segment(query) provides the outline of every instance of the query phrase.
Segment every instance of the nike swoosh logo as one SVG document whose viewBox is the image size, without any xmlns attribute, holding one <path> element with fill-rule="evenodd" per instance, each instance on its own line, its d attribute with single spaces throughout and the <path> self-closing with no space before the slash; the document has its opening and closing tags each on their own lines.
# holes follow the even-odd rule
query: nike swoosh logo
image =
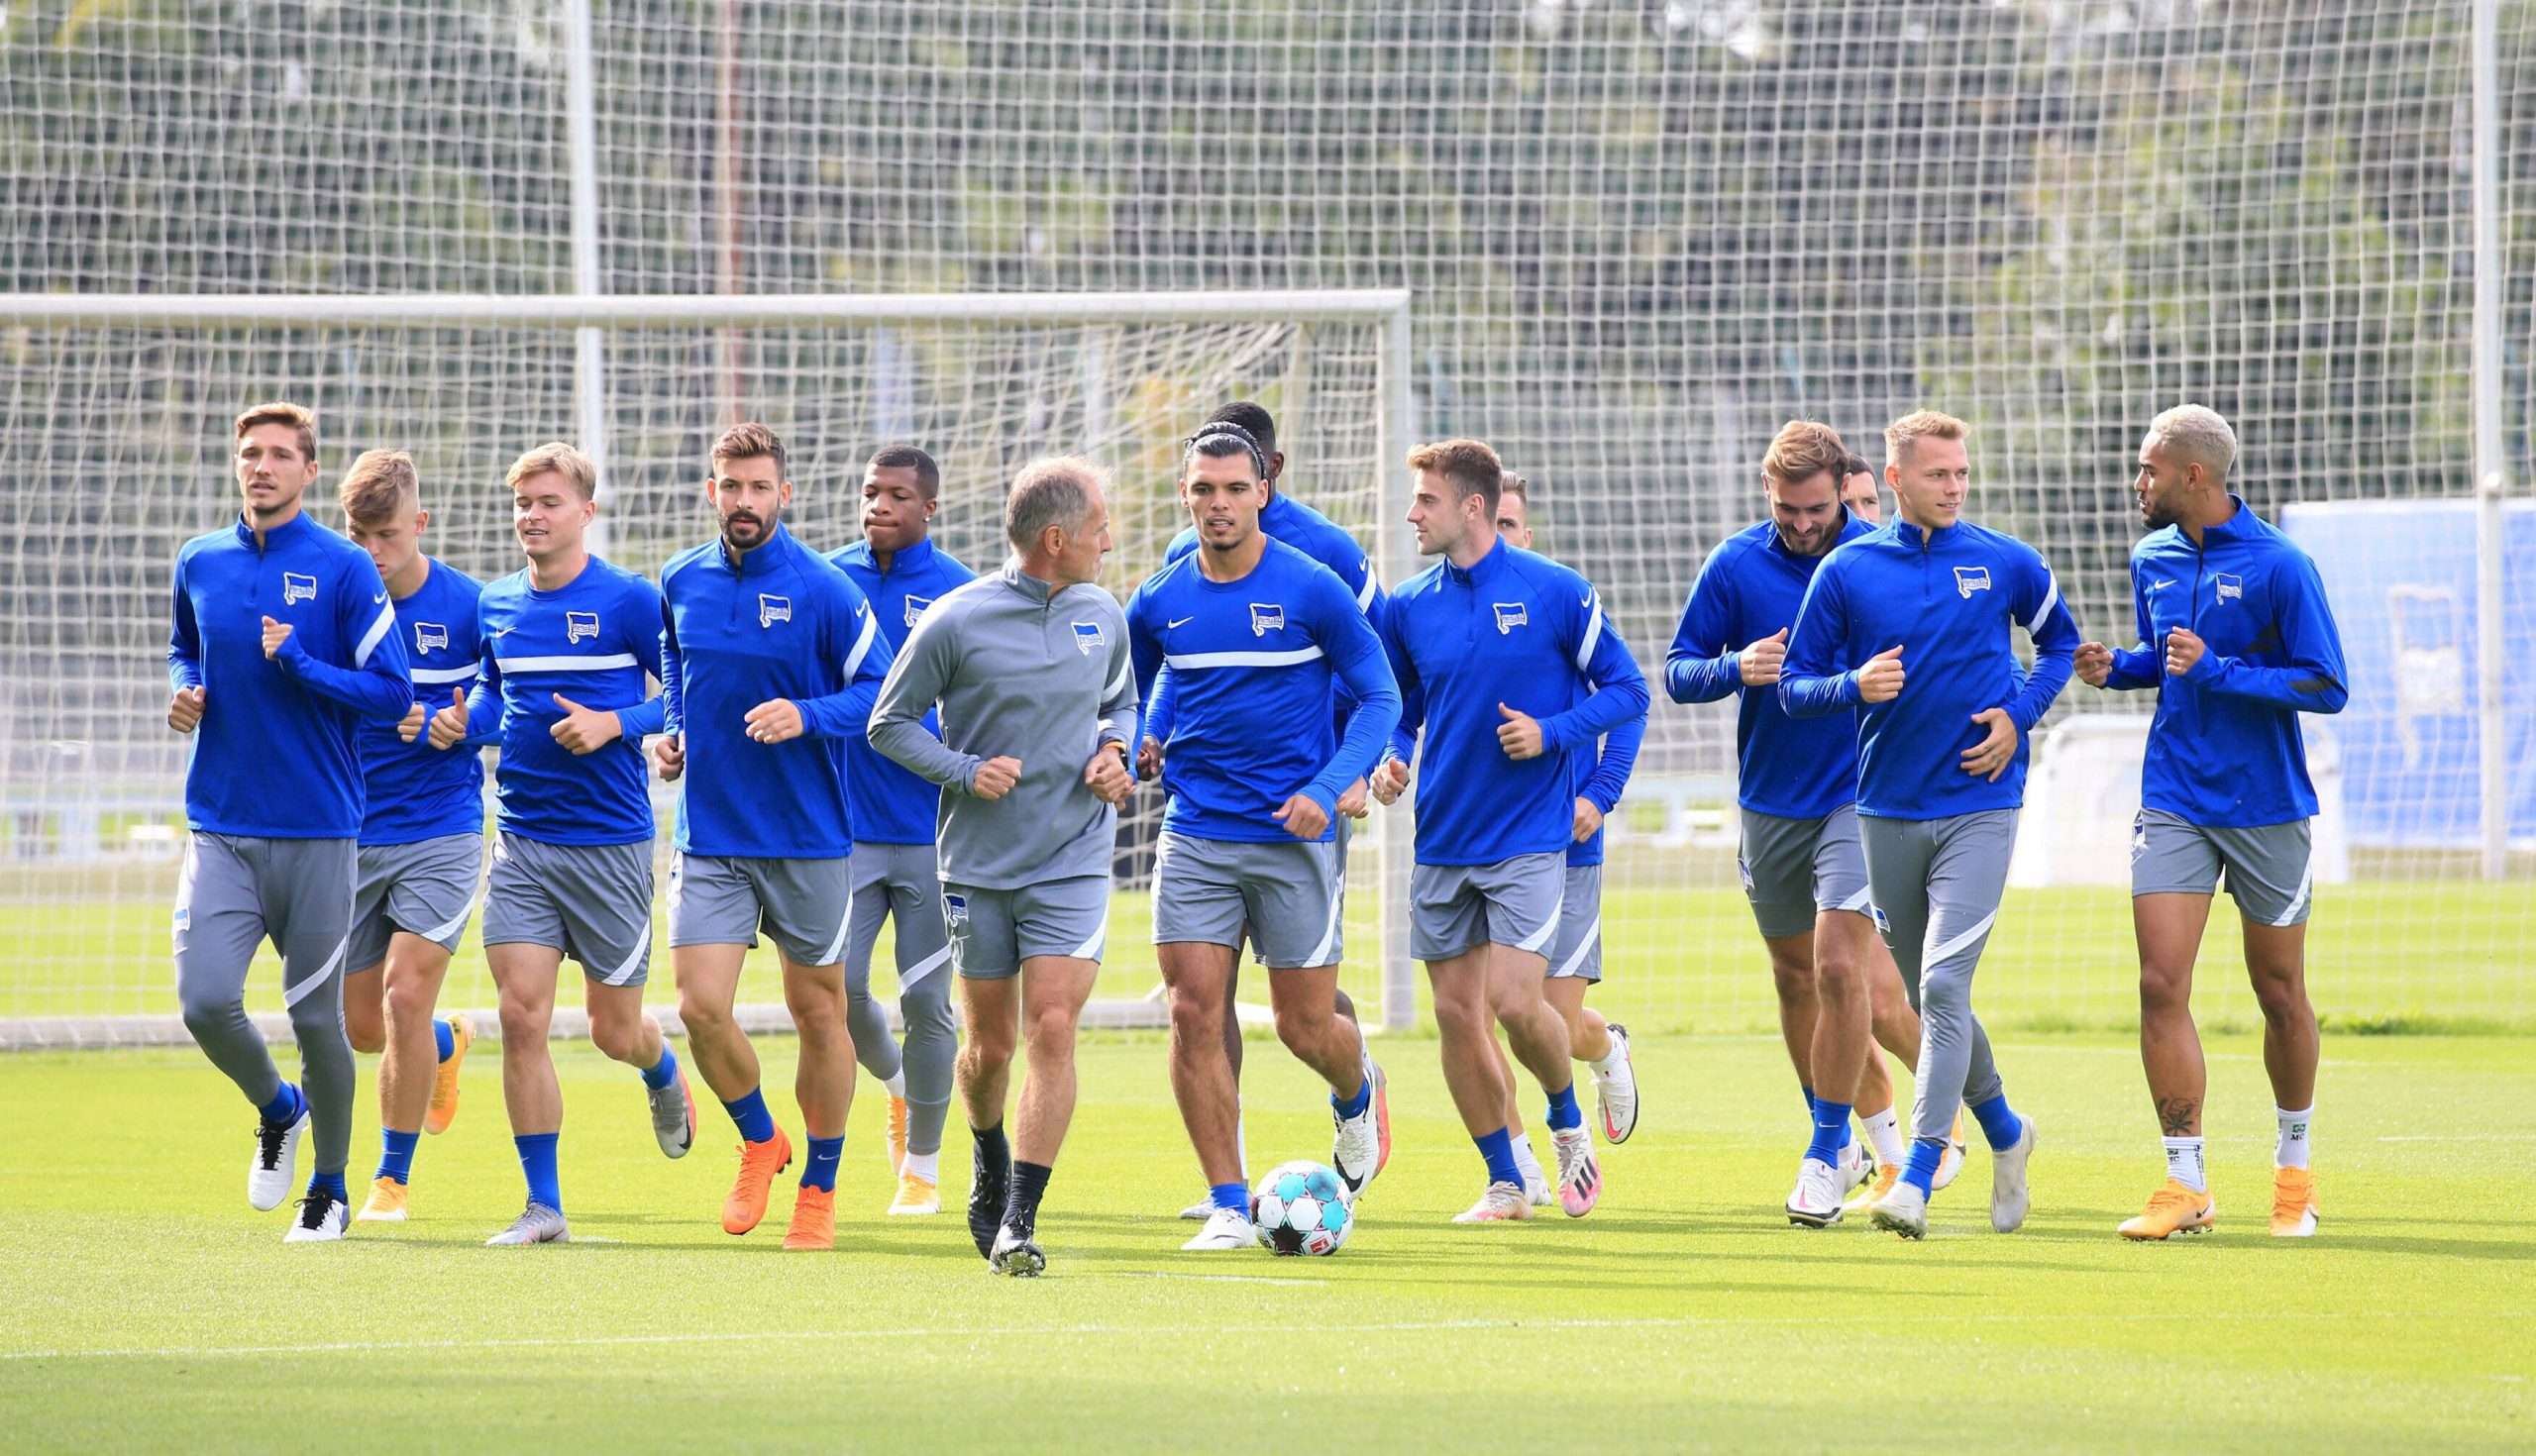
<svg viewBox="0 0 2536 1456">
<path fill-rule="evenodd" d="M 507 626 L 496 630 L 490 635 L 497 637 L 510 634 L 515 628 Z"/>
<path fill-rule="evenodd" d="M 2161 579 L 2151 581 L 2146 588 L 2152 593 L 2162 590 L 2174 584 L 2172 579 Z"/>
<path fill-rule="evenodd" d="M 1195 619 L 1193 615 L 1167 621 L 1166 630 L 1175 629 Z"/>
<path fill-rule="evenodd" d="M 387 593 L 383 590 L 373 597 L 373 604 L 383 603 L 387 598 Z"/>
</svg>

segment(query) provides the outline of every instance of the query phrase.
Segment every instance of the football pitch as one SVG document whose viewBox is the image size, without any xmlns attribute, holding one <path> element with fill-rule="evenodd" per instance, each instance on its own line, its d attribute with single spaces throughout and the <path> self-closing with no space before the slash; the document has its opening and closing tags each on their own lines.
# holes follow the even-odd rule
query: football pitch
<svg viewBox="0 0 2536 1456">
<path fill-rule="evenodd" d="M 250 1212 L 241 1188 L 251 1112 L 192 1050 L 0 1057 L 0 1238 L 9 1250 L 0 1327 L 0 1401 L 12 1449 L 363 1449 L 734 1450 L 782 1443 L 875 1450 L 1056 1449 L 1810 1449 L 1888 1442 L 1955 1449 L 2526 1449 L 2536 1437 L 2536 1230 L 2516 1207 L 2514 1171 L 2536 1155 L 2536 1065 L 2524 1040 L 2461 1036 L 2329 1036 L 2316 1129 L 2323 1236 L 2299 1243 L 2265 1235 L 2272 1120 L 2257 1041 L 2239 1032 L 2210 1038 L 2214 1237 L 2136 1247 L 2112 1235 L 2160 1173 L 2134 1046 L 2118 1034 L 2023 1032 L 1999 1038 L 2012 1095 L 2041 1126 L 2032 1221 L 2014 1237 L 1988 1231 L 1986 1154 L 1935 1205 L 1930 1239 L 1913 1245 L 1853 1225 L 1807 1233 L 1778 1215 L 1802 1137 L 1796 1094 L 1774 1038 L 1648 1034 L 1638 1051 L 1646 1114 L 1632 1142 L 1604 1152 L 1608 1195 L 1591 1217 L 1469 1229 L 1444 1222 L 1478 1192 L 1478 1163 L 1444 1096 L 1431 1038 L 1385 1041 L 1398 1147 L 1345 1249 L 1327 1260 L 1181 1254 L 1175 1210 L 1198 1190 L 1154 1036 L 1095 1037 L 1082 1057 L 1082 1102 L 1041 1221 L 1050 1272 L 1035 1283 L 990 1278 L 958 1219 L 885 1220 L 889 1182 L 869 1080 L 849 1136 L 834 1254 L 780 1252 L 790 1176 L 758 1232 L 734 1240 L 715 1221 L 735 1139 L 708 1101 L 693 1154 L 670 1164 L 653 1147 L 633 1076 L 582 1047 L 561 1047 L 570 1246 L 480 1249 L 520 1202 L 491 1048 L 469 1062 L 457 1125 L 421 1149 L 410 1224 L 358 1226 L 345 1244 L 284 1247 L 285 1211 Z M 1309 1076 L 1270 1040 L 1251 1042 L 1247 1078 L 1252 1174 L 1285 1157 L 1327 1158 L 1329 1121 Z M 794 1131 L 789 1040 L 765 1041 L 769 1099 Z M 376 1150 L 368 1058 L 353 1153 L 356 1201 Z M 966 1135 L 945 1145 L 946 1196 L 965 1189 Z"/>
</svg>

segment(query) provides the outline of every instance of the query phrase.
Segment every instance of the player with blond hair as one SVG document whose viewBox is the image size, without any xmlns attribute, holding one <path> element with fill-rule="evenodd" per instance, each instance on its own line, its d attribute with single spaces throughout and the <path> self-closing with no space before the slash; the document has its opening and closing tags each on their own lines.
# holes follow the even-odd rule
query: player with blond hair
<svg viewBox="0 0 2536 1456">
<path fill-rule="evenodd" d="M 457 1111 L 462 1064 L 475 1035 L 469 1018 L 434 1014 L 448 968 L 470 918 L 483 863 L 482 739 L 438 747 L 425 737 L 428 714 L 438 702 L 460 702 L 480 673 L 474 632 L 482 584 L 423 551 L 431 513 L 423 507 L 414 460 L 402 451 L 373 450 L 357 458 L 338 485 L 350 537 L 375 564 L 396 614 L 395 632 L 405 647 L 415 701 L 401 722 L 365 722 L 360 738 L 367 806 L 360 835 L 344 996 L 346 1028 L 355 1051 L 379 1054 L 380 1160 L 357 1221 L 404 1221 L 412 1167 L 420 1133 L 445 1133 Z"/>
<path fill-rule="evenodd" d="M 1789 640 L 1778 688 L 1782 704 L 1797 718 L 1855 713 L 1858 758 L 1856 808 L 1874 917 L 1923 1017 L 1923 1048 L 1916 1071 L 1914 1141 L 1903 1176 L 1868 1210 L 1875 1224 L 1914 1239 L 1926 1234 L 1928 1199 L 1958 1108 L 1968 1106 L 1994 1153 L 1991 1224 L 2000 1233 L 2021 1228 L 2029 1208 L 2028 1166 L 2037 1139 L 2033 1122 L 2012 1109 L 1970 998 L 1973 972 L 2001 907 L 2032 730 L 2066 682 L 2079 634 L 2042 556 L 2017 539 L 1958 519 L 1971 481 L 1964 423 L 1929 409 L 1906 415 L 1886 429 L 1887 478 L 1899 505 L 1895 521 L 1833 549 L 1809 583 Z M 2036 657 L 2030 672 L 2016 658 L 2009 631 L 2020 624 L 2033 636 Z"/>
<path fill-rule="evenodd" d="M 641 999 L 650 965 L 654 823 L 640 743 L 663 728 L 667 703 L 645 683 L 662 677 L 662 597 L 654 584 L 589 553 L 584 536 L 597 511 L 593 463 L 571 445 L 553 441 L 524 453 L 506 471 L 515 533 L 528 566 L 484 587 L 475 630 L 480 675 L 464 702 L 440 707 L 428 728 L 435 748 L 498 733 L 496 833 L 482 910 L 481 939 L 499 997 L 504 1094 L 528 1196 L 520 1216 L 486 1242 L 507 1247 L 569 1238 L 558 1170 L 563 1098 L 548 1043 L 561 964 L 568 957 L 581 964 L 590 1039 L 604 1055 L 641 1072 L 652 1130 L 664 1156 L 682 1158 L 693 1141 L 693 1105 L 677 1056 Z"/>
</svg>

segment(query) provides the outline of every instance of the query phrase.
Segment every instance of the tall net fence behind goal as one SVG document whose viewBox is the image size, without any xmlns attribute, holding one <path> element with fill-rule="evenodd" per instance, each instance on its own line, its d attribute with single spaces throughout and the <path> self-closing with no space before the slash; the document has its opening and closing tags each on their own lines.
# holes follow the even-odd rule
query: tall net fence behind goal
<svg viewBox="0 0 2536 1456">
<path fill-rule="evenodd" d="M 2321 562 L 2351 659 L 2351 707 L 2304 724 L 2323 798 L 2309 977 L 2319 1009 L 2342 1023 L 2536 1025 L 2536 0 L 1462 0 L 1455 4 L 967 0 L 924 6 L 641 0 L 186 7 L 35 0 L 0 22 L 0 288 L 36 302 L 62 293 L 620 295 L 1010 294 L 1405 288 L 1415 297 L 1409 356 L 1420 434 L 1483 436 L 1535 484 L 1540 548 L 1584 571 L 1651 675 L 1706 553 L 1764 512 L 1755 462 L 1782 420 L 1824 419 L 1874 460 L 1884 422 L 1926 404 L 1971 421 L 1974 517 L 2039 545 L 2087 636 L 2130 645 L 2131 464 L 2148 420 L 2188 398 L 2218 407 L 2240 431 L 2239 489 Z M 176 538 L 222 518 L 224 423 L 250 398 L 295 393 L 323 407 L 335 465 L 371 444 L 416 447 L 437 495 L 483 491 L 517 448 L 578 429 L 569 341 L 544 331 L 65 334 L 0 318 L 8 479 L 0 623 L 9 802 L 0 874 L 0 1012 L 168 1010 L 162 927 L 176 801 L 172 745 L 149 735 L 166 566 Z M 692 462 L 727 411 L 764 415 L 800 444 L 816 509 L 867 444 L 903 427 L 956 468 L 950 539 L 973 554 L 1001 472 L 1036 448 L 1104 453 L 1153 500 L 1156 451 L 1232 394 L 1269 397 L 1295 462 L 1291 489 L 1376 540 L 1406 484 L 1335 343 L 1329 383 L 1296 391 L 1272 342 L 1243 369 L 1162 368 L 1151 400 L 1098 351 L 1241 359 L 1251 328 L 1061 336 L 925 376 L 975 409 L 913 413 L 895 380 L 931 367 L 913 334 L 784 328 L 619 333 L 608 344 L 611 526 L 629 556 L 702 535 Z M 1767 1031 L 1776 1003 L 1736 876 L 1732 710 L 1661 702 L 1611 843 L 1601 1007 L 1640 1028 Z M 2040 737 L 2016 880 L 1985 962 L 1980 1004 L 1996 1026 L 2125 1027 L 2137 1013 L 2125 839 L 2147 700 L 2072 686 Z M 2200 969 L 2208 1019 L 2255 1021 L 2224 897 Z M 123 860 L 65 865 L 52 801 L 99 784 L 98 840 Z M 1145 433 L 1102 434 L 1041 375 L 1109 378 L 1110 416 Z M 447 518 L 474 569 L 503 565 L 498 510 Z M 1150 954 L 1120 920 L 1118 989 L 1151 984 Z M 132 733 L 60 725 L 121 693 Z M 1350 985 L 1370 985 L 1371 939 L 1351 926 Z M 1121 552 L 1120 587 L 1163 532 Z M 1423 565 L 1386 547 L 1387 581 Z"/>
<path fill-rule="evenodd" d="M 187 742 L 164 727 L 169 565 L 183 540 L 236 518 L 223 415 L 242 397 L 291 394 L 319 411 L 322 477 L 308 499 L 317 518 L 343 525 L 326 487 L 354 452 L 382 444 L 412 451 L 423 482 L 429 553 L 484 580 L 520 569 L 503 469 L 526 445 L 571 432 L 577 417 L 578 330 L 569 326 L 415 324 L 178 324 L 28 328 L 0 376 L 0 453 L 15 478 L 58 485 L 1 493 L 0 783 L 9 807 L 8 850 L 0 866 L 0 1020 L 167 1015 L 168 916 Z M 859 539 L 863 463 L 882 443 L 924 441 L 944 473 L 935 541 L 982 573 L 1003 563 L 1002 485 L 1033 454 L 1085 454 L 1112 471 L 1112 550 L 1101 583 L 1123 596 L 1156 568 L 1186 517 L 1173 496 L 1182 436 L 1216 402 L 1256 398 L 1293 421 L 1288 437 L 1324 510 L 1372 538 L 1384 368 L 1384 318 L 1245 318 L 1198 300 L 1176 320 L 1033 324 L 995 319 L 710 329 L 633 325 L 605 331 L 604 554 L 645 574 L 714 530 L 702 493 L 708 444 L 733 411 L 726 365 L 742 360 L 753 409 L 786 439 L 797 492 L 787 521 L 803 542 L 828 551 Z M 1143 920 L 1160 801 L 1148 792 L 1124 819 L 1118 852 L 1121 894 L 1104 999 L 1132 1001 L 1156 983 Z M 1367 839 L 1346 934 L 1370 956 L 1379 936 L 1379 839 Z M 471 939 L 449 982 L 454 1005 L 491 1006 L 492 990 Z M 665 856 L 675 787 L 655 785 Z M 278 1008 L 278 979 L 258 976 L 256 1008 Z M 289 763 L 266 765 L 270 793 L 293 792 Z"/>
</svg>

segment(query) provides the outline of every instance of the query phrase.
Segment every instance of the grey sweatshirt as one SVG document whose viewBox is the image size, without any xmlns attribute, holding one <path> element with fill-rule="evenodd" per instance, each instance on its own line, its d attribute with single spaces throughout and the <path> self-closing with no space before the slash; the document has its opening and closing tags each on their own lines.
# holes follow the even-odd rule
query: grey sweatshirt
<svg viewBox="0 0 2536 1456">
<path fill-rule="evenodd" d="M 1009 561 L 999 573 L 970 581 L 939 598 L 910 631 L 884 682 L 868 730 L 874 749 L 945 789 L 939 805 L 939 874 L 944 883 L 999 890 L 1061 878 L 1110 874 L 1116 814 L 1082 782 L 1088 761 L 1104 740 L 1132 745 L 1138 707 L 1122 608 L 1098 584 L 1078 584 L 1056 591 Z M 969 793 L 981 763 L 999 755 L 1021 761 L 1020 780 L 1000 799 L 982 800 Z M 922 719 L 939 704 L 941 739 L 926 731 Z"/>
</svg>

